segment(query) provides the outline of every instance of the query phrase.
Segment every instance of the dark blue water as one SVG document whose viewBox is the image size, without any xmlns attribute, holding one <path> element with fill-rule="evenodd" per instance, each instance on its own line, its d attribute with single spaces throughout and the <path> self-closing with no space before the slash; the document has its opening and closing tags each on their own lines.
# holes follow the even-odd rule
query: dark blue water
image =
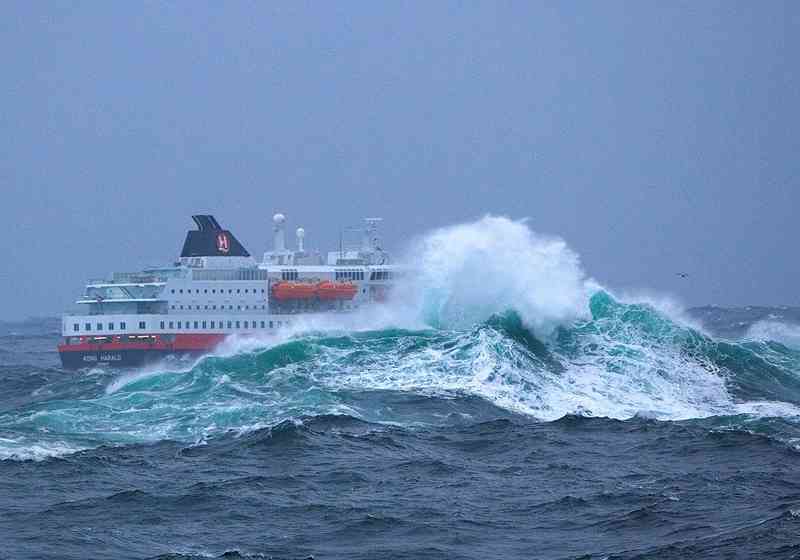
<svg viewBox="0 0 800 560">
<path fill-rule="evenodd" d="M 0 325 L 0 558 L 476 558 L 800 558 L 800 349 L 788 310 L 699 310 L 711 329 L 701 330 L 643 304 L 622 304 L 601 291 L 590 299 L 591 318 L 563 324 L 548 336 L 535 336 L 512 311 L 466 327 L 446 329 L 299 332 L 285 339 L 243 342 L 189 367 L 167 365 L 133 373 L 110 370 L 62 371 L 57 359 L 58 320 Z"/>
</svg>

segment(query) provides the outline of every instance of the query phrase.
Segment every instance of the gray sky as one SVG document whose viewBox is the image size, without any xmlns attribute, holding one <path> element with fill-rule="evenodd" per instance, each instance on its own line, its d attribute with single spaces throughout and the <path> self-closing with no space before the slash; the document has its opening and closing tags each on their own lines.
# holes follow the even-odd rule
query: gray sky
<svg viewBox="0 0 800 560">
<path fill-rule="evenodd" d="M 77 297 L 86 278 L 172 261 L 195 212 L 212 212 L 257 256 L 269 244 L 269 216 L 279 209 L 307 229 L 310 246 L 335 247 L 338 228 L 367 216 L 383 216 L 388 247 L 429 228 L 473 219 L 488 213 L 530 218 L 533 229 L 563 236 L 581 256 L 588 273 L 608 286 L 674 294 L 687 304 L 800 304 L 800 261 L 795 253 L 800 231 L 800 2 L 719 2 L 176 2 L 14 2 L 5 4 L 0 25 L 0 179 L 5 230 L 0 255 L 0 319 L 58 314 Z"/>
</svg>

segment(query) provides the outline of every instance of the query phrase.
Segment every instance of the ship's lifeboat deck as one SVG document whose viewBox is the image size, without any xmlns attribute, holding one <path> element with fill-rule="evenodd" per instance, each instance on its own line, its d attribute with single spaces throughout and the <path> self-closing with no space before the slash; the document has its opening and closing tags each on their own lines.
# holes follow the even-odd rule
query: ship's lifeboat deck
<svg viewBox="0 0 800 560">
<path fill-rule="evenodd" d="M 278 301 L 319 300 L 324 301 L 353 300 L 359 288 L 354 284 L 349 282 L 334 282 L 330 281 L 312 282 L 288 281 L 281 281 L 272 285 L 271 292 L 272 297 Z"/>
</svg>

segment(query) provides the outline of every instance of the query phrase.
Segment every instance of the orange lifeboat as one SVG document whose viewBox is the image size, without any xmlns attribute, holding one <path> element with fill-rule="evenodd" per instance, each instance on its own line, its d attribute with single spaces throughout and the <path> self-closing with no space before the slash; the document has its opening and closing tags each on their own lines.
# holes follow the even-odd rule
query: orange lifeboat
<svg viewBox="0 0 800 560">
<path fill-rule="evenodd" d="M 299 282 L 281 281 L 272 285 L 272 297 L 278 301 L 301 300 L 311 299 L 317 297 L 317 285 L 305 282 Z"/>
<path fill-rule="evenodd" d="M 317 289 L 317 294 L 320 300 L 326 301 L 339 300 L 349 300 L 354 298 L 358 290 L 357 285 L 350 283 L 340 283 L 328 281 L 323 281 L 318 284 Z"/>
</svg>

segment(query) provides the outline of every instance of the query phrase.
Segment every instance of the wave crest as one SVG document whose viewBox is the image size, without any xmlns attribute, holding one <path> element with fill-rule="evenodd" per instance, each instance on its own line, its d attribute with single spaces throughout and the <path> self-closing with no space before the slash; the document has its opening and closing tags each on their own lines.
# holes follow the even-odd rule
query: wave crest
<svg viewBox="0 0 800 560">
<path fill-rule="evenodd" d="M 414 304 L 428 324 L 441 328 L 467 328 L 486 320 L 494 314 L 513 308 L 520 315 L 527 326 L 539 332 L 545 332 L 557 324 L 588 315 L 586 277 L 581 267 L 578 255 L 560 238 L 543 236 L 535 233 L 523 222 L 495 216 L 486 216 L 480 220 L 436 230 L 413 243 L 406 259 L 409 266 L 419 274 L 399 299 Z"/>
</svg>

